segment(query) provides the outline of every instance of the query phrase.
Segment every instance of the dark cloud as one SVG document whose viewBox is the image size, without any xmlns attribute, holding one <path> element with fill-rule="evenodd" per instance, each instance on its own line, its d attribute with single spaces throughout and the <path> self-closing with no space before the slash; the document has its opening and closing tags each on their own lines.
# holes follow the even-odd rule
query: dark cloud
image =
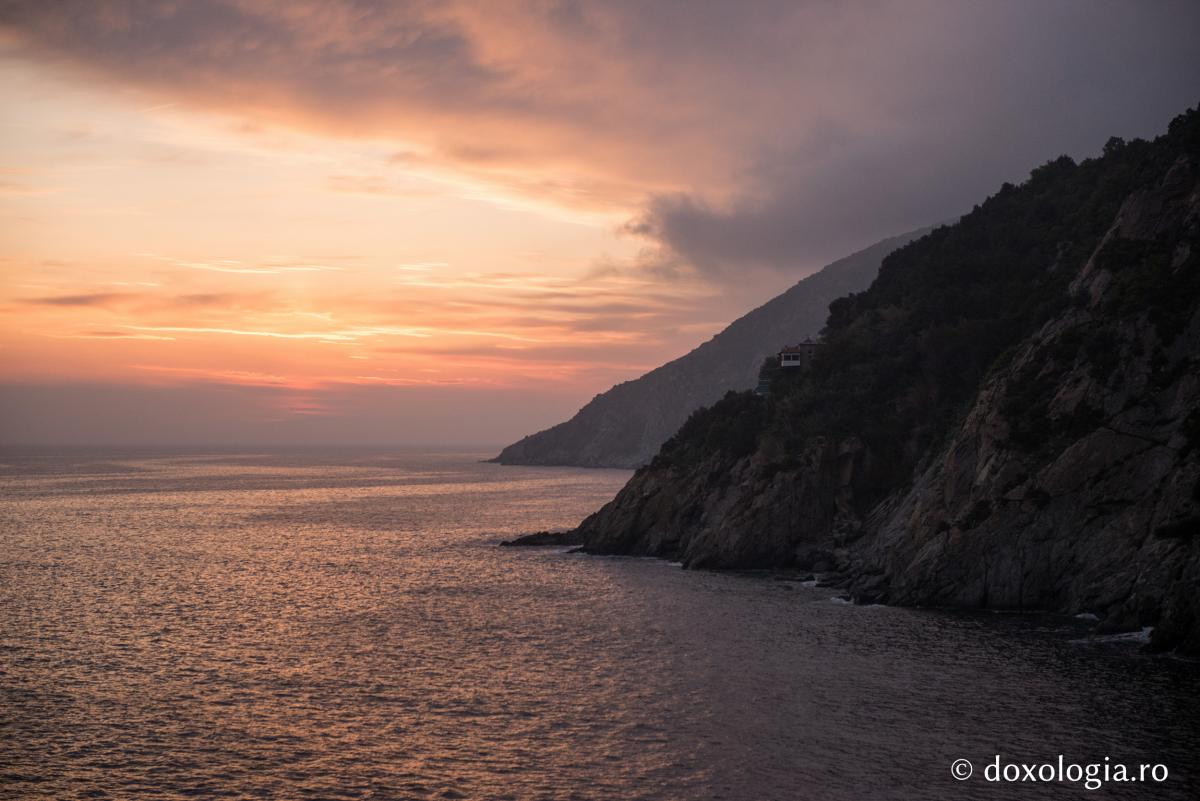
<svg viewBox="0 0 1200 801">
<path fill-rule="evenodd" d="M 704 193 L 657 194 L 627 227 L 627 232 L 648 238 L 658 246 L 651 258 L 668 264 L 682 262 L 726 279 L 748 266 L 794 269 L 812 268 L 885 236 L 954 217 L 998 189 L 1002 181 L 1022 181 L 1032 168 L 1065 152 L 1077 158 L 1097 155 L 1109 135 L 1152 137 L 1164 131 L 1170 119 L 1200 98 L 1200 52 L 1192 33 L 1200 28 L 1200 4 L 1168 3 L 1149 5 L 1008 3 L 985 6 L 960 4 L 930 28 L 923 52 L 904 52 L 903 45 L 855 55 L 878 67 L 871 89 L 886 88 L 890 101 L 879 109 L 880 124 L 836 124 L 830 121 L 793 131 L 795 141 L 756 152 L 738 192 L 724 203 L 707 201 Z"/>
<path fill-rule="evenodd" d="M 265 293 L 189 293 L 156 299 L 165 307 L 169 308 L 212 307 L 223 309 L 234 309 L 247 306 L 266 307 L 270 305 L 269 295 Z"/>
<path fill-rule="evenodd" d="M 138 296 L 128 293 L 92 293 L 90 294 L 78 294 L 51 296 L 27 299 L 22 302 L 35 305 L 67 307 L 104 307 L 130 300 Z"/>
<path fill-rule="evenodd" d="M 465 3 L 274 0 L 153 1 L 13 0 L 0 5 L 0 17 L 19 53 L 54 59 L 102 77 L 163 93 L 173 100 L 243 112 L 247 117 L 346 133 L 394 136 L 404 147 L 383 169 L 440 162 L 515 191 L 566 204 L 601 204 L 631 210 L 628 232 L 648 238 L 644 267 L 666 276 L 690 268 L 729 280 L 755 267 L 800 273 L 887 235 L 950 218 L 1053 156 L 1095 154 L 1109 136 L 1152 136 L 1200 96 L 1199 4 L 1191 0 L 1146 3 L 1021 0 L 992 4 L 918 0 L 867 2 L 725 2 Z M 355 191 L 379 191 L 389 185 L 383 180 L 358 184 Z"/>
<path fill-rule="evenodd" d="M 0 6 L 0 21 L 74 60 L 132 79 L 189 90 L 215 91 L 235 99 L 240 92 L 286 86 L 294 101 L 312 102 L 333 112 L 369 99 L 413 91 L 444 96 L 455 102 L 475 102 L 495 77 L 473 60 L 470 44 L 454 26 L 432 19 L 421 2 L 310 2 L 240 2 L 233 0 L 202 2 L 173 2 L 161 0 L 59 0 L 51 4 L 36 0 L 13 0 Z"/>
<path fill-rule="evenodd" d="M 154 293 L 100 292 L 93 293 L 58 295 L 23 299 L 23 303 L 43 306 L 72 308 L 87 307 L 108 308 L 138 304 L 145 308 L 168 309 L 183 309 L 209 307 L 225 308 L 264 307 L 269 305 L 269 295 L 264 293 L 191 293 L 172 295 Z"/>
</svg>

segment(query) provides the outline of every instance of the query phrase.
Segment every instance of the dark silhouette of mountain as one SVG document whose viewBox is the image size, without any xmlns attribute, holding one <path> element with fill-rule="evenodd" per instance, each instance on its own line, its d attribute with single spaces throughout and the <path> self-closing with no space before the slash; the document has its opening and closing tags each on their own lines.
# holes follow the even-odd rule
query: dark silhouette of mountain
<svg viewBox="0 0 1200 801">
<path fill-rule="evenodd" d="M 754 387 L 762 359 L 782 346 L 816 335 L 825 321 L 830 301 L 871 284 L 885 255 L 932 230 L 926 228 L 884 240 L 829 265 L 729 325 L 726 329 L 685 355 L 595 397 L 570 420 L 527 437 L 507 447 L 493 460 L 502 464 L 587 466 L 592 467 L 638 467 L 648 462 L 667 438 L 676 432 L 692 411 L 717 400 L 728 391 Z"/>
<path fill-rule="evenodd" d="M 592 552 L 664 556 L 698 568 L 791 567 L 815 571 L 862 602 L 1051 611 L 1098 616 L 1097 632 L 1124 632 L 1153 627 L 1152 647 L 1200 654 L 1200 111 L 1181 116 L 1155 142 L 1110 140 L 1102 156 L 1077 164 L 1065 156 L 1041 166 L 1020 186 L 1007 185 L 954 225 L 942 227 L 888 256 L 871 288 L 832 304 L 821 349 L 808 370 L 777 370 L 767 396 L 737 392 L 694 414 L 612 501 L 563 538 Z"/>
</svg>

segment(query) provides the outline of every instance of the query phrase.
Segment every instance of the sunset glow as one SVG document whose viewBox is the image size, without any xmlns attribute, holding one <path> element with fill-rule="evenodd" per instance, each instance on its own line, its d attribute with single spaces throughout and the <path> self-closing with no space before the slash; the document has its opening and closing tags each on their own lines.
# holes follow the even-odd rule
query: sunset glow
<svg viewBox="0 0 1200 801">
<path fill-rule="evenodd" d="M 1200 335 L 1200 0 L 0 0 L 0 799 L 443 799 L 529 801 L 879 801 L 1107 790 L 1106 798 L 1200 799 Z"/>
<path fill-rule="evenodd" d="M 498 442 L 572 411 L 594 394 L 687 352 L 749 309 L 825 263 L 877 239 L 951 217 L 1003 180 L 1020 178 L 1042 152 L 1098 147 L 1090 132 L 1119 130 L 1117 123 L 1088 124 L 1104 107 L 1088 92 L 1034 134 L 969 153 L 960 146 L 974 134 L 944 126 L 948 114 L 991 133 L 997 122 L 963 108 L 976 90 L 943 78 L 965 52 L 980 60 L 978 78 L 1020 108 L 1036 106 L 1020 63 L 986 31 L 1025 26 L 1020 14 L 946 6 L 939 11 L 944 47 L 930 49 L 924 24 L 902 4 L 831 9 L 769 4 L 755 14 L 664 4 L 649 15 L 615 3 L 588 7 L 460 3 L 379 7 L 349 3 L 228 1 L 206 3 L 9 3 L 0 14 L 0 383 L 17 393 L 48 386 L 269 388 L 269 407 L 302 417 L 344 414 L 356 387 L 511 390 L 511 410 L 528 412 Z M 1138 46 L 1103 20 L 1086 40 L 1102 51 Z M 1137 123 L 1152 131 L 1181 105 L 1165 95 Z M 1177 71 L 1186 50 L 1155 47 L 1160 69 Z M 1049 15 L 1039 26 L 1070 27 L 1076 21 Z M 1157 33 L 1160 23 L 1147 13 L 1135 22 Z M 847 165 L 870 180 L 843 181 Z M 1045 57 L 1033 41 L 1026 59 Z"/>
<path fill-rule="evenodd" d="M 4 349 L 8 376 L 19 379 L 214 380 L 308 388 L 329 383 L 517 384 L 531 381 L 594 385 L 651 365 L 665 343 L 641 332 L 693 312 L 706 293 L 658 294 L 646 278 L 599 270 L 599 255 L 627 259 L 632 245 L 613 233 L 621 218 L 614 213 L 529 202 L 470 179 L 387 165 L 387 145 L 271 130 L 239 131 L 231 120 L 159 106 L 144 107 L 41 77 L 28 65 L 5 63 L 5 93 L 25 97 L 21 119 L 7 118 L 4 211 L 6 220 Z"/>
</svg>

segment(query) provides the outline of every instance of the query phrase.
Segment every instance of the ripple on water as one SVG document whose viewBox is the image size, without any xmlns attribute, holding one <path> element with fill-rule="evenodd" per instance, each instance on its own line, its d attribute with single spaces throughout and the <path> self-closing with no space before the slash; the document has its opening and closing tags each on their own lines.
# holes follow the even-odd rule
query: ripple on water
<svg viewBox="0 0 1200 801">
<path fill-rule="evenodd" d="M 1079 761 L 1164 762 L 1173 772 L 1154 797 L 1195 798 L 1194 754 L 1200 735 L 1200 691 L 1194 663 L 1133 655 L 1131 643 L 1080 643 L 1088 622 L 843 606 L 813 583 L 685 571 L 655 560 L 589 558 L 555 549 L 496 549 L 495 541 L 530 531 L 569 527 L 615 494 L 628 472 L 500 467 L 453 455 L 269 456 L 8 460 L 0 474 L 0 686 L 4 748 L 0 795 L 15 798 L 244 798 L 774 799 L 958 798 L 965 787 L 948 777 L 953 758 L 1049 759 L 1062 752 Z M 970 784 L 972 794 L 1010 798 L 1062 791 L 1062 787 Z M 1132 788 L 1108 785 L 1105 798 L 1139 798 Z"/>
</svg>

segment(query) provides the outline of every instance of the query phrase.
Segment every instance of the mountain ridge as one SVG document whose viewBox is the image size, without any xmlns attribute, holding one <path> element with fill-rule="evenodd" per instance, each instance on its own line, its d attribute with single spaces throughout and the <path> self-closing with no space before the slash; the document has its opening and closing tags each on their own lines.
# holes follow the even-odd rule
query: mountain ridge
<svg viewBox="0 0 1200 801">
<path fill-rule="evenodd" d="M 717 401 L 727 390 L 748 389 L 755 385 L 761 360 L 782 345 L 816 335 L 824 323 L 828 304 L 838 297 L 868 287 L 885 255 L 933 230 L 924 228 L 884 239 L 832 263 L 800 281 L 781 294 L 745 314 L 693 350 L 636 378 L 619 384 L 596 396 L 569 420 L 526 437 L 504 448 L 492 461 L 502 464 L 637 468 L 649 462 L 665 440 L 675 433 L 693 410 Z"/>
<path fill-rule="evenodd" d="M 1039 167 L 1021 186 L 1006 185 L 971 213 L 888 256 L 871 288 L 832 303 L 822 351 L 808 372 L 779 371 L 766 398 L 735 392 L 693 415 L 619 494 L 564 538 L 593 553 L 661 556 L 694 568 L 794 568 L 816 571 L 860 602 L 1095 614 L 1097 633 L 1153 629 L 1153 648 L 1200 654 L 1200 112 L 1191 109 L 1154 142 L 1110 140 L 1102 156 L 1077 164 L 1064 156 Z"/>
</svg>

